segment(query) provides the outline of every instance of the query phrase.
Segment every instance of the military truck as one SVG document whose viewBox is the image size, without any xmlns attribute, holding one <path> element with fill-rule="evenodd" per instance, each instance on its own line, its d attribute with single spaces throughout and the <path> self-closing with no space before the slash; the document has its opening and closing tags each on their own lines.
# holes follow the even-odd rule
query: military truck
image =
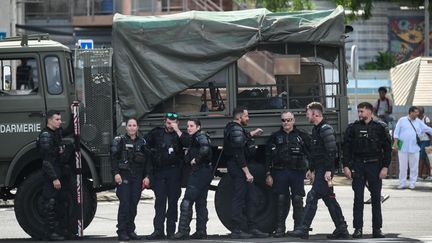
<svg viewBox="0 0 432 243">
<path fill-rule="evenodd" d="M 139 119 L 140 131 L 144 134 L 156 126 L 161 126 L 165 112 L 174 111 L 179 114 L 181 127 L 185 129 L 185 119 L 198 117 L 213 140 L 215 176 L 221 180 L 210 188 L 216 190 L 215 205 L 220 220 L 227 228 L 231 227 L 229 201 L 232 193 L 230 176 L 226 176 L 225 161 L 222 151 L 224 125 L 232 119 L 231 114 L 235 106 L 247 106 L 250 116 L 248 129 L 263 128 L 264 134 L 256 139 L 258 154 L 251 166 L 260 192 L 258 214 L 259 228 L 270 233 L 275 227 L 275 213 L 271 190 L 264 183 L 264 144 L 269 135 L 280 127 L 280 111 L 288 109 L 295 114 L 298 128 L 311 129 L 305 117 L 305 106 L 312 101 L 322 102 L 325 107 L 325 117 L 334 127 L 339 137 L 347 123 L 347 70 L 344 41 L 345 37 L 344 12 L 340 6 L 336 10 L 283 13 L 272 13 L 264 9 L 215 13 L 194 11 L 171 15 L 146 17 L 115 15 L 113 22 L 112 48 L 88 50 L 73 50 L 42 35 L 6 39 L 0 42 L 0 195 L 3 200 L 14 199 L 16 217 L 23 230 L 35 239 L 43 235 L 41 212 L 41 189 L 42 181 L 41 162 L 35 140 L 39 132 L 45 125 L 45 113 L 51 109 L 60 110 L 66 127 L 71 126 L 70 104 L 75 100 L 80 100 L 81 149 L 84 180 L 84 219 L 86 227 L 92 220 L 96 211 L 96 192 L 115 188 L 110 169 L 109 145 L 112 138 L 124 130 L 124 118 L 133 116 Z"/>
</svg>

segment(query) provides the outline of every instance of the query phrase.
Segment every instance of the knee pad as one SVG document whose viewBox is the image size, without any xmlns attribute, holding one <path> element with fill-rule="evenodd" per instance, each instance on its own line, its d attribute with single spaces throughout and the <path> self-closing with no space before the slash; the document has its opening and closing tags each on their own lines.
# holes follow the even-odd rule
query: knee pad
<svg viewBox="0 0 432 243">
<path fill-rule="evenodd" d="M 53 198 L 52 198 L 48 200 L 47 205 L 46 205 L 49 210 L 54 210 L 56 204 L 56 200 Z"/>
<path fill-rule="evenodd" d="M 192 207 L 192 205 L 191 201 L 187 200 L 188 199 L 183 199 L 180 206 L 182 210 L 183 209 L 188 209 Z"/>
<path fill-rule="evenodd" d="M 316 201 L 317 199 L 317 195 L 315 191 L 316 190 L 311 189 L 308 193 L 307 195 L 306 202 L 308 204 L 312 202 L 312 201 Z"/>
<path fill-rule="evenodd" d="M 303 197 L 298 195 L 294 195 L 292 198 L 292 200 L 293 206 L 297 206 L 302 207 L 303 205 Z"/>
<path fill-rule="evenodd" d="M 193 201 L 197 199 L 200 192 L 196 186 L 188 186 L 186 190 L 186 192 L 184 196 L 185 199 L 191 201 Z"/>
<path fill-rule="evenodd" d="M 277 194 L 277 202 L 283 204 L 281 203 L 286 203 L 288 199 L 288 196 L 284 194 Z"/>
</svg>

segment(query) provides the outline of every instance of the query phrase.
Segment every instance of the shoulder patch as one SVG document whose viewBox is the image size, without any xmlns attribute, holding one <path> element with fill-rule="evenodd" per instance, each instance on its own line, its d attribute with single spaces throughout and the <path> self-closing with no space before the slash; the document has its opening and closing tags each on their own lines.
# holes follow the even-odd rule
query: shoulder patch
<svg viewBox="0 0 432 243">
<path fill-rule="evenodd" d="M 48 131 L 44 131 L 40 133 L 39 137 L 50 137 L 51 135 Z"/>
<path fill-rule="evenodd" d="M 384 128 L 387 129 L 388 127 L 388 126 L 385 122 L 378 120 L 380 121 L 375 121 L 376 123 L 380 125 Z"/>
<path fill-rule="evenodd" d="M 123 138 L 124 140 L 124 136 L 122 135 L 118 135 L 120 136 L 117 136 L 113 139 L 117 142 L 120 142 Z"/>
<path fill-rule="evenodd" d="M 332 127 L 328 124 L 326 123 L 322 125 L 321 128 L 330 128 Z"/>
</svg>

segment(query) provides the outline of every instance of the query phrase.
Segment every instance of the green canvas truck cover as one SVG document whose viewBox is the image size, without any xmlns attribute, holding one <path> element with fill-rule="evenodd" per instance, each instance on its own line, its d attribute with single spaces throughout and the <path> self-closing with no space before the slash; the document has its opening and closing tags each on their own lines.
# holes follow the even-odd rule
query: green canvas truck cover
<svg viewBox="0 0 432 243">
<path fill-rule="evenodd" d="M 177 93 L 195 84 L 204 81 L 258 45 L 264 43 L 303 43 L 322 44 L 339 46 L 344 44 L 344 9 L 340 6 L 333 10 L 319 11 L 305 11 L 282 13 L 273 13 L 265 9 L 259 9 L 224 12 L 214 12 L 192 11 L 169 15 L 155 16 L 128 16 L 116 14 L 113 20 L 114 77 L 117 83 L 118 97 L 124 116 L 140 118 L 152 110 L 156 105 Z"/>
</svg>

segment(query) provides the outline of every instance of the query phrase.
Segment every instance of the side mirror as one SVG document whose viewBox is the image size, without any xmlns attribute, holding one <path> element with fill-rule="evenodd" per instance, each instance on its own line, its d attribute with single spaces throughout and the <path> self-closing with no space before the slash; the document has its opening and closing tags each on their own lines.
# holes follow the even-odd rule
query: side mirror
<svg viewBox="0 0 432 243">
<path fill-rule="evenodd" d="M 11 67 L 8 65 L 2 67 L 2 90 L 6 91 L 10 91 L 11 89 Z"/>
</svg>

